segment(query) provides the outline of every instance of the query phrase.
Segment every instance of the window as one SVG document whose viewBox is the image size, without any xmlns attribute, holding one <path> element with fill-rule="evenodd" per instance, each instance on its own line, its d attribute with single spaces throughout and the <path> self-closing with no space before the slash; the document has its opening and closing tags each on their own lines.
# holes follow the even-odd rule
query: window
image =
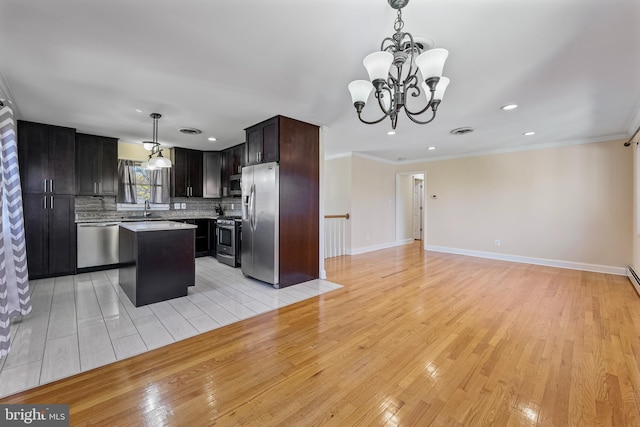
<svg viewBox="0 0 640 427">
<path fill-rule="evenodd" d="M 135 179 L 135 187 L 136 201 L 140 201 L 151 200 L 151 196 L 152 180 L 151 173 L 152 171 L 144 169 L 138 164 L 134 165 Z M 160 183 L 160 187 L 163 185 Z"/>
<path fill-rule="evenodd" d="M 169 197 L 169 169 L 149 170 L 142 168 L 140 162 L 125 160 L 119 160 L 118 210 L 131 210 L 144 209 L 144 203 L 148 200 L 157 209 L 168 209 Z"/>
</svg>

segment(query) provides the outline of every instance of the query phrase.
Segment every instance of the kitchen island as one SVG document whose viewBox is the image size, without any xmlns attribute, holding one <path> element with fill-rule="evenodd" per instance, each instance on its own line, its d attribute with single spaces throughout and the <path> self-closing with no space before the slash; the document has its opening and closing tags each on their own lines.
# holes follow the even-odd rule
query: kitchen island
<svg viewBox="0 0 640 427">
<path fill-rule="evenodd" d="M 188 287 L 195 285 L 195 225 L 169 221 L 145 221 L 121 223 L 119 230 L 119 255 L 121 266 L 119 270 L 119 284 L 133 304 L 137 307 L 187 295 Z"/>
</svg>

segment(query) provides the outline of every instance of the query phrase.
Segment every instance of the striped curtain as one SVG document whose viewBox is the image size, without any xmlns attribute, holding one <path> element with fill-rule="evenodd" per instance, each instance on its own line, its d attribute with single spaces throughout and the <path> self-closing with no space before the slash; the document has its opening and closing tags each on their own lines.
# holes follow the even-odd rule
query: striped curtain
<svg viewBox="0 0 640 427">
<path fill-rule="evenodd" d="M 25 244 L 25 238 L 20 179 L 19 174 L 15 126 L 12 110 L 7 106 L 4 100 L 0 99 L 0 159 L 1 163 L 0 184 L 0 206 L 2 213 L 2 221 L 0 225 L 0 357 L 6 356 L 10 349 L 10 319 L 16 316 L 28 314 L 32 309 L 30 299 Z"/>
</svg>

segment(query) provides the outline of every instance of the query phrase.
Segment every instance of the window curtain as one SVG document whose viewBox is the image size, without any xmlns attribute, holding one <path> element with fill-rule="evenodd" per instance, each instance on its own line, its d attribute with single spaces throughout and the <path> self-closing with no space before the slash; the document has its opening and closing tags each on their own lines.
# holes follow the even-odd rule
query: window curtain
<svg viewBox="0 0 640 427">
<path fill-rule="evenodd" d="M 150 172 L 150 203 L 163 204 L 169 203 L 169 168 L 163 168 L 158 170 L 154 170 Z"/>
<path fill-rule="evenodd" d="M 135 204 L 137 203 L 136 196 L 137 193 L 136 184 L 135 161 L 119 159 L 118 162 L 118 173 L 119 177 L 118 182 L 118 188 L 117 203 L 126 203 Z"/>
<path fill-rule="evenodd" d="M 17 152 L 15 125 L 12 110 L 6 105 L 5 101 L 0 99 L 0 170 L 0 205 L 2 212 L 2 222 L 0 226 L 0 358 L 8 354 L 10 350 L 10 318 L 28 314 L 32 310 L 30 298 L 26 254 L 23 212 Z"/>
</svg>

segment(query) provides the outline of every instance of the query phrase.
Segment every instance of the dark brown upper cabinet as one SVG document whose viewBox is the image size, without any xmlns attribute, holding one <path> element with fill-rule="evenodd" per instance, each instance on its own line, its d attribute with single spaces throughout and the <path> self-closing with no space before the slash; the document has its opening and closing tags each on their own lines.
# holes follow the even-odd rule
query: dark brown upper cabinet
<svg viewBox="0 0 640 427">
<path fill-rule="evenodd" d="M 203 197 L 203 151 L 180 148 L 174 148 L 171 152 L 173 164 L 171 170 L 171 197 Z"/>
<path fill-rule="evenodd" d="M 246 155 L 245 152 L 245 143 L 244 143 L 225 149 L 222 153 L 222 177 L 223 195 L 228 196 L 240 196 L 240 186 L 242 169 Z"/>
<path fill-rule="evenodd" d="M 222 197 L 222 187 L 221 183 L 222 171 L 222 153 L 218 151 L 203 152 L 203 198 L 218 198 Z"/>
<path fill-rule="evenodd" d="M 24 193 L 75 194 L 74 152 L 75 142 L 75 129 L 44 124 L 22 121 L 18 121 L 18 153 L 20 164 L 21 185 Z"/>
<path fill-rule="evenodd" d="M 76 138 L 76 195 L 113 196 L 117 195 L 117 185 L 118 181 L 117 168 L 117 161 L 118 139 L 114 138 L 77 133 Z"/>
<path fill-rule="evenodd" d="M 279 115 L 246 129 L 246 152 L 245 165 L 251 165 L 269 162 L 279 161 Z"/>
</svg>

